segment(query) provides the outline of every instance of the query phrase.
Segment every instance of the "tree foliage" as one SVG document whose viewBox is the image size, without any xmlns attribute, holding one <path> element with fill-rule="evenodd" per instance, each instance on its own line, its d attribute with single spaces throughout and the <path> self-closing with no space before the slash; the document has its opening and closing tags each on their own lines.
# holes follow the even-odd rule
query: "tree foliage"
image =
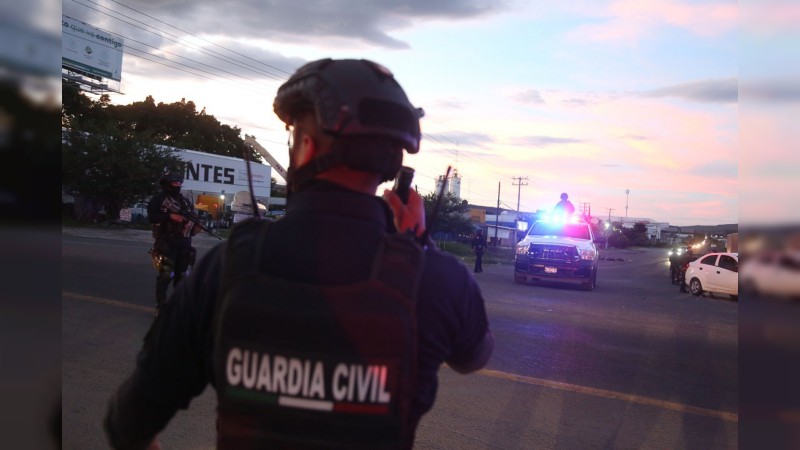
<svg viewBox="0 0 800 450">
<path fill-rule="evenodd" d="M 632 245 L 639 246 L 645 246 L 649 244 L 649 239 L 647 233 L 647 228 L 645 224 L 641 222 L 636 222 L 632 228 L 622 228 L 622 232 L 627 238 Z"/>
<path fill-rule="evenodd" d="M 142 135 L 122 133 L 117 127 L 96 128 L 93 133 L 72 130 L 67 133 L 62 152 L 62 182 L 74 192 L 92 199 L 103 205 L 109 218 L 118 219 L 120 209 L 143 199 L 158 190 L 159 173 L 167 166 L 178 167 L 182 164 L 175 151 L 168 147 L 158 146 L 151 140 Z"/>
<path fill-rule="evenodd" d="M 610 247 L 621 248 L 626 248 L 630 246 L 631 242 L 629 238 L 624 234 L 620 232 L 615 232 L 608 236 L 608 244 Z"/>
<path fill-rule="evenodd" d="M 434 217 L 434 210 L 437 196 L 434 192 L 423 196 L 426 218 L 429 224 L 433 218 L 433 225 L 430 232 L 432 236 L 434 233 L 463 234 L 470 234 L 473 230 L 472 222 L 467 213 L 469 208 L 467 202 L 460 200 L 452 194 L 449 193 L 443 196 L 438 211 Z"/>
<path fill-rule="evenodd" d="M 158 144 L 239 158 L 244 156 L 244 142 L 240 136 L 241 129 L 220 123 L 214 116 L 206 113 L 205 108 L 199 111 L 193 101 L 184 99 L 172 103 L 156 102 L 152 96 L 147 96 L 144 100 L 125 105 L 111 105 L 109 95 L 103 95 L 96 101 L 89 98 L 73 85 L 66 84 L 63 89 L 62 126 L 74 128 L 77 121 L 88 132 L 97 127 L 105 128 L 113 124 L 124 134 L 148 136 Z M 260 154 L 249 148 L 249 156 L 252 161 L 261 162 Z"/>
<path fill-rule="evenodd" d="M 62 184 L 104 205 L 109 217 L 117 218 L 119 209 L 156 192 L 159 175 L 166 165 L 176 167 L 182 165 L 175 152 L 167 147 L 195 150 L 220 155 L 243 158 L 245 150 L 252 161 L 261 162 L 260 155 L 250 148 L 246 150 L 238 128 L 222 124 L 212 115 L 207 114 L 204 109 L 198 112 L 195 103 L 184 99 L 173 103 L 156 103 L 152 96 L 128 105 L 112 105 L 108 95 L 102 95 L 96 100 L 89 98 L 73 84 L 65 83 L 62 89 L 61 124 L 67 131 L 62 153 Z"/>
</svg>

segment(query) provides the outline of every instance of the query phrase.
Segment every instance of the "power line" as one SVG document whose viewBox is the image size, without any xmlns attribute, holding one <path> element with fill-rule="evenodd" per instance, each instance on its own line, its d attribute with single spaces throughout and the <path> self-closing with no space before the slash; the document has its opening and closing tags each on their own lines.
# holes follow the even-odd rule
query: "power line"
<svg viewBox="0 0 800 450">
<path fill-rule="evenodd" d="M 132 46 L 126 46 L 126 54 L 174 69 L 212 81 L 227 81 L 233 83 L 237 83 L 236 81 L 224 76 L 212 73 L 196 67 L 194 67 L 156 55 L 154 55 L 139 49 Z M 155 58 L 167 61 L 172 64 L 188 68 L 192 70 L 210 75 L 216 78 L 211 78 L 191 71 L 182 69 L 169 64 L 164 63 L 151 58 Z M 150 58 L 128 52 L 129 51 L 135 51 L 149 56 Z M 258 89 L 263 93 L 267 93 L 272 94 L 272 92 Z"/>
<path fill-rule="evenodd" d="M 85 0 L 121 16 L 153 29 L 170 37 L 164 37 L 155 32 L 143 27 L 127 21 L 103 11 L 85 4 L 77 0 L 71 0 L 84 7 L 134 27 L 188 48 L 194 49 L 210 57 L 218 59 L 229 64 L 232 64 L 240 68 L 264 75 L 277 81 L 285 81 L 287 77 L 282 77 L 252 66 L 239 64 L 233 59 L 212 50 L 208 50 L 196 44 L 189 44 L 182 42 L 183 38 L 143 22 L 139 20 L 89 0 Z"/>
<path fill-rule="evenodd" d="M 109 0 L 125 8 L 129 9 L 154 20 L 158 22 L 166 25 L 188 34 L 210 44 L 214 45 L 255 62 L 279 71 L 291 76 L 291 73 L 284 70 L 268 64 L 262 62 L 254 59 L 248 56 L 227 48 L 216 43 L 209 41 L 198 36 L 192 33 L 170 24 L 163 21 L 133 8 L 123 4 L 115 0 Z"/>
<path fill-rule="evenodd" d="M 155 49 L 160 51 L 205 67 L 235 76 L 239 77 L 251 82 L 256 83 L 256 89 L 260 89 L 257 81 L 237 74 L 232 73 L 211 65 L 207 64 L 164 50 L 158 48 L 149 44 L 141 42 L 126 36 L 119 34 L 119 36 L 141 45 Z M 132 49 L 147 54 L 152 57 L 161 59 L 208 74 L 214 76 L 234 82 L 237 82 L 229 77 L 205 71 L 196 67 L 190 66 L 179 62 L 156 54 L 148 53 L 127 44 L 124 49 Z M 272 91 L 262 91 L 262 92 L 272 94 Z M 103 31 L 109 31 L 98 28 Z"/>
<path fill-rule="evenodd" d="M 217 81 L 213 78 L 207 77 L 206 76 L 175 67 L 165 63 L 157 61 L 153 59 L 148 58 L 141 55 L 131 54 L 129 53 L 130 56 L 138 58 L 145 60 L 171 68 L 177 70 L 196 76 L 207 79 L 213 81 Z M 147 54 L 147 53 L 140 50 L 131 48 L 130 50 L 136 51 Z M 194 70 L 199 70 L 198 68 Z"/>
</svg>

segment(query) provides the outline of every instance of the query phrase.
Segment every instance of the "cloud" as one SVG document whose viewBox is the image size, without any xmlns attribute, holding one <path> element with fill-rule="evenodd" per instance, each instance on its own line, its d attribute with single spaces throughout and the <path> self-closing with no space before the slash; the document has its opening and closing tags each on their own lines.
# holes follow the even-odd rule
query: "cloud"
<svg viewBox="0 0 800 450">
<path fill-rule="evenodd" d="M 380 47 L 402 49 L 409 47 L 407 43 L 391 36 L 390 32 L 404 29 L 423 20 L 451 20 L 472 19 L 498 13 L 505 9 L 505 2 L 495 2 L 487 0 L 457 0 L 431 1 L 423 0 L 399 1 L 387 0 L 371 2 L 363 2 L 359 0 L 331 0 L 287 1 L 238 0 L 234 2 L 220 2 L 213 0 L 134 0 L 123 5 L 113 2 L 101 13 L 90 11 L 85 7 L 65 4 L 64 11 L 79 9 L 79 17 L 93 16 L 100 21 L 109 14 L 124 14 L 134 19 L 125 19 L 130 23 L 136 20 L 151 24 L 161 29 L 170 30 L 169 24 L 180 27 L 195 34 L 209 34 L 224 35 L 235 38 L 261 39 L 292 43 L 305 42 L 320 42 L 320 38 L 339 38 L 361 42 Z M 164 23 L 157 22 L 145 15 L 157 16 Z M 131 26 L 118 23 L 123 29 Z"/>
<path fill-rule="evenodd" d="M 513 145 L 525 146 L 542 147 L 554 145 L 560 145 L 578 143 L 586 142 L 581 139 L 567 138 L 547 136 L 534 136 L 525 136 L 512 139 Z"/>
<path fill-rule="evenodd" d="M 447 97 L 449 98 L 439 99 L 435 101 L 435 105 L 442 108 L 447 109 L 452 109 L 456 110 L 464 108 L 467 105 L 459 99 L 455 97 Z"/>
<path fill-rule="evenodd" d="M 709 178 L 725 178 L 738 179 L 738 163 L 730 161 L 716 161 L 702 164 L 689 169 L 688 173 L 699 176 Z"/>
<path fill-rule="evenodd" d="M 707 2 L 664 0 L 618 0 L 610 3 L 608 7 L 598 13 L 597 2 L 590 2 L 591 6 L 583 11 L 588 16 L 601 19 L 601 22 L 580 26 L 571 33 L 574 37 L 594 41 L 622 41 L 634 43 L 641 38 L 656 32 L 659 28 L 667 26 L 681 28 L 699 36 L 715 36 L 735 29 L 738 25 L 739 16 L 737 3 L 733 1 L 715 1 Z"/>
<path fill-rule="evenodd" d="M 579 98 L 575 97 L 577 98 L 571 98 L 563 100 L 562 99 L 562 103 L 567 105 L 570 106 L 586 106 L 594 103 L 594 102 L 584 98 Z"/>
<path fill-rule="evenodd" d="M 794 103 L 800 101 L 800 82 L 793 79 L 775 79 L 773 80 L 761 80 L 743 81 L 741 87 L 741 93 L 744 101 L 750 102 L 751 101 L 761 103 Z"/>
<path fill-rule="evenodd" d="M 649 139 L 645 136 L 633 134 L 627 134 L 625 135 L 619 136 L 620 139 L 626 140 L 641 141 L 645 141 Z"/>
<path fill-rule="evenodd" d="M 698 81 L 669 86 L 648 91 L 642 93 L 643 96 L 650 97 L 677 97 L 698 102 L 715 103 L 736 103 L 738 100 L 738 80 L 735 78 L 727 78 L 725 79 L 719 79 Z"/>
<path fill-rule="evenodd" d="M 478 146 L 493 143 L 494 139 L 489 135 L 483 133 L 469 132 L 445 132 L 441 133 L 423 133 L 423 137 L 440 144 L 444 144 L 448 146 Z"/>
<path fill-rule="evenodd" d="M 511 99 L 518 102 L 528 104 L 544 104 L 545 102 L 538 90 L 527 90 L 510 96 Z"/>
</svg>

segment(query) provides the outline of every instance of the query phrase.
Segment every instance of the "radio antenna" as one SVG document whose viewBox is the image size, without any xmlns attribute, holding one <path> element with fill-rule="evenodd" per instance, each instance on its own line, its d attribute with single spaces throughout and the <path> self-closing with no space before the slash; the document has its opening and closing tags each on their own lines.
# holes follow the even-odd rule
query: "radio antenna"
<svg viewBox="0 0 800 450">
<path fill-rule="evenodd" d="M 448 166 L 443 180 L 441 188 L 433 206 L 432 213 L 427 222 L 426 228 L 423 234 L 420 238 L 421 245 L 425 245 L 432 231 L 433 226 L 437 217 L 440 206 L 447 184 L 452 167 Z"/>
<path fill-rule="evenodd" d="M 254 218 L 257 220 L 261 220 L 260 210 L 259 212 L 258 205 L 255 195 L 252 181 L 251 168 L 250 156 L 252 151 L 252 146 L 246 144 L 243 146 L 244 152 L 244 158 L 246 162 L 246 168 L 248 181 L 248 185 L 253 211 Z"/>
</svg>

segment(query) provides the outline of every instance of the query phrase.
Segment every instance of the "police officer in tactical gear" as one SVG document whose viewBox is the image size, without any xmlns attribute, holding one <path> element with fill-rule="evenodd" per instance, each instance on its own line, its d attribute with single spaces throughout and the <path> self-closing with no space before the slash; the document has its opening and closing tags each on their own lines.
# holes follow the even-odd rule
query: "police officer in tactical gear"
<svg viewBox="0 0 800 450">
<path fill-rule="evenodd" d="M 200 228 L 179 214 L 170 211 L 166 202 L 172 202 L 184 211 L 190 212 L 194 209 L 191 201 L 181 194 L 183 177 L 179 170 L 165 168 L 159 181 L 161 192 L 153 196 L 148 204 L 148 220 L 152 224 L 154 241 L 153 247 L 150 251 L 154 266 L 158 272 L 156 283 L 156 300 L 155 311 L 157 315 L 167 299 L 167 291 L 171 282 L 175 288 L 186 275 L 190 266 L 194 265 L 196 251 L 192 246 L 192 237 L 199 232 Z"/>
<path fill-rule="evenodd" d="M 573 214 L 575 210 L 574 206 L 568 199 L 568 193 L 561 193 L 560 197 L 560 201 L 556 204 L 553 210 L 555 214 L 569 215 Z"/>
<path fill-rule="evenodd" d="M 236 225 L 227 241 L 212 249 L 173 294 L 154 323 L 137 358 L 137 368 L 112 397 L 104 425 L 113 448 L 157 447 L 156 437 L 173 416 L 211 383 L 218 395 L 217 448 L 321 448 L 406 449 L 412 447 L 420 418 L 433 407 L 437 389 L 437 373 L 443 362 L 459 373 L 471 373 L 485 366 L 494 347 L 482 296 L 473 275 L 459 260 L 419 240 L 425 231 L 423 200 L 412 189 L 406 204 L 391 190 L 376 198 L 376 187 L 395 176 L 402 164 L 403 150 L 413 153 L 419 151 L 421 110 L 413 107 L 390 71 L 372 61 L 323 59 L 305 64 L 278 90 L 273 109 L 291 133 L 289 180 L 290 195 L 284 219 L 274 222 L 251 220 Z"/>
</svg>

